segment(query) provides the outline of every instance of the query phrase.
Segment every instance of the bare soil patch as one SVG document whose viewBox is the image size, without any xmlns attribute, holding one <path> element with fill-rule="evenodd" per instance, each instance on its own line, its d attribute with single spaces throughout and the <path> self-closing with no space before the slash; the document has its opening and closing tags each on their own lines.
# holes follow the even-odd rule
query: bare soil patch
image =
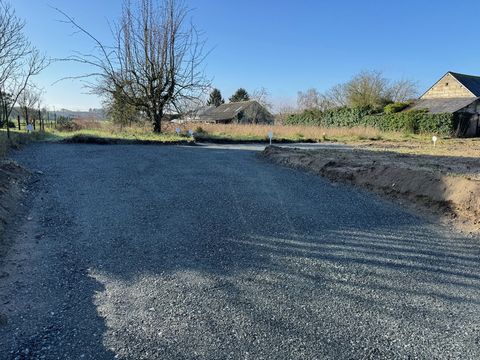
<svg viewBox="0 0 480 360">
<path fill-rule="evenodd" d="M 262 156 L 276 163 L 310 171 L 334 181 L 341 181 L 367 188 L 371 190 L 399 198 L 407 199 L 424 213 L 437 216 L 465 231 L 480 233 L 480 161 L 473 157 L 408 154 L 385 151 L 375 151 L 359 149 L 348 150 L 332 149 L 322 149 L 310 150 L 281 148 L 272 146 L 265 149 Z"/>
<path fill-rule="evenodd" d="M 361 149 L 387 151 L 395 152 L 418 155 L 422 155 L 445 156 L 449 157 L 454 156 L 464 158 L 480 158 L 480 138 L 464 138 L 440 139 L 435 147 L 433 145 L 429 138 L 421 140 L 403 139 L 399 138 L 394 140 L 361 141 L 350 141 L 349 144 Z"/>
<path fill-rule="evenodd" d="M 20 202 L 23 195 L 23 185 L 28 177 L 29 173 L 26 169 L 14 162 L 9 160 L 0 160 L 0 256 L 2 256 L 5 251 L 5 242 L 3 236 L 3 231 L 6 224 L 10 222 Z"/>
</svg>

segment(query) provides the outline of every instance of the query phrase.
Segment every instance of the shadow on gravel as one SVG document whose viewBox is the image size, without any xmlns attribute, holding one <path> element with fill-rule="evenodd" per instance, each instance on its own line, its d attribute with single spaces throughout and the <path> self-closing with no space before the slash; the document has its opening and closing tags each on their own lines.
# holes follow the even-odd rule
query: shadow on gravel
<svg viewBox="0 0 480 360">
<path fill-rule="evenodd" d="M 60 205 L 72 213 L 72 258 L 89 270 L 69 286 L 85 281 L 89 284 L 79 293 L 87 300 L 80 305 L 91 320 L 94 312 L 105 321 L 99 330 L 103 338 L 103 346 L 127 358 L 146 350 L 151 358 L 221 358 L 228 354 L 238 358 L 248 352 L 254 357 L 271 358 L 283 353 L 292 358 L 343 358 L 408 357 L 433 358 L 448 354 L 459 357 L 468 349 L 477 353 L 475 324 L 479 323 L 480 274 L 478 242 L 438 229 L 401 208 L 374 195 L 341 185 L 335 186 L 315 176 L 261 162 L 252 152 L 180 147 L 115 146 L 68 146 L 54 145 L 37 148 L 37 155 L 52 157 L 45 186 Z"/>
</svg>

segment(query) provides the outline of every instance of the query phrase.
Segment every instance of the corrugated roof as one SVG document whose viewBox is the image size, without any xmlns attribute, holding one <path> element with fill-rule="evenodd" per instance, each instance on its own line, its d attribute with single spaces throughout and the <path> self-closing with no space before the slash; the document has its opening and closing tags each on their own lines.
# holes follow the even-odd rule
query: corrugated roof
<svg viewBox="0 0 480 360">
<path fill-rule="evenodd" d="M 421 99 L 416 101 L 413 105 L 408 108 L 408 110 L 414 110 L 427 109 L 431 113 L 453 113 L 468 106 L 479 99 L 479 97 L 475 98 L 445 98 L 425 99 Z"/>
<path fill-rule="evenodd" d="M 476 76 L 457 73 L 452 72 L 448 72 L 455 78 L 464 86 L 477 97 L 480 97 L 480 76 Z"/>
</svg>

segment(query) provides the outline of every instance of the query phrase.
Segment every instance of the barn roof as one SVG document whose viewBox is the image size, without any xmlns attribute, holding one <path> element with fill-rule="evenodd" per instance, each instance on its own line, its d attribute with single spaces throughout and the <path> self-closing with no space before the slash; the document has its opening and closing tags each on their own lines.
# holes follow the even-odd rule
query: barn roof
<svg viewBox="0 0 480 360">
<path fill-rule="evenodd" d="M 199 118 L 204 119 L 212 120 L 213 121 L 230 120 L 234 118 L 242 111 L 244 111 L 251 106 L 255 104 L 262 106 L 258 102 L 254 100 L 249 100 L 251 101 L 236 102 L 224 104 L 220 105 L 220 106 L 209 109 L 199 116 Z"/>
<path fill-rule="evenodd" d="M 448 72 L 456 79 L 476 97 L 480 97 L 480 76 L 476 76 L 457 73 L 453 72 Z"/>
<path fill-rule="evenodd" d="M 431 113 L 453 113 L 458 111 L 468 106 L 479 99 L 480 97 L 474 98 L 445 98 L 423 99 L 417 100 L 414 104 L 407 109 L 410 110 L 414 110 L 427 109 Z"/>
</svg>

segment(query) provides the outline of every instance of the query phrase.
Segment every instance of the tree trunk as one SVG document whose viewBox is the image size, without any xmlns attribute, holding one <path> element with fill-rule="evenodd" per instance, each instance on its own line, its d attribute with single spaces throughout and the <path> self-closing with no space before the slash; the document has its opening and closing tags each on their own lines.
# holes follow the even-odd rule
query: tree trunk
<svg viewBox="0 0 480 360">
<path fill-rule="evenodd" d="M 17 120 L 18 128 L 19 132 L 21 130 L 20 115 L 17 115 Z"/>
<path fill-rule="evenodd" d="M 163 115 L 163 112 L 161 111 L 154 113 L 153 119 L 154 131 L 156 133 L 161 133 L 161 123 Z"/>
<path fill-rule="evenodd" d="M 44 132 L 45 128 L 44 130 L 44 124 L 40 108 L 38 111 L 39 121 L 40 131 L 43 132 Z"/>
</svg>

